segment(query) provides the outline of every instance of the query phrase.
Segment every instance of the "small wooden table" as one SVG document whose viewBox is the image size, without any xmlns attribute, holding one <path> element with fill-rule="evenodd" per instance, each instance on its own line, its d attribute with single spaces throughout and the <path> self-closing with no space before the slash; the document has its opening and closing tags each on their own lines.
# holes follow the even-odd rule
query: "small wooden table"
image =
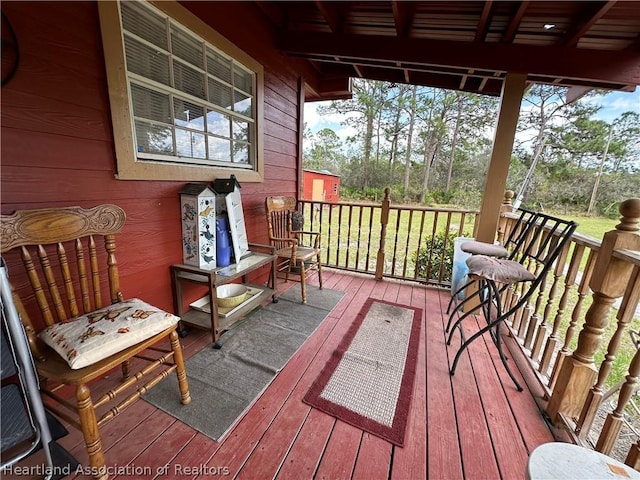
<svg viewBox="0 0 640 480">
<path fill-rule="evenodd" d="M 273 247 L 254 244 L 250 244 L 251 252 L 236 263 L 228 266 L 211 269 L 204 269 L 194 266 L 182 264 L 171 265 L 171 275 L 175 315 L 181 317 L 181 325 L 186 324 L 199 328 L 212 329 L 212 342 L 216 345 L 222 335 L 232 325 L 261 304 L 263 299 L 271 294 L 273 302 L 277 301 L 275 293 L 276 277 L 276 261 L 277 257 L 274 253 Z M 271 268 L 270 275 L 270 282 L 271 288 L 260 285 L 246 285 L 260 290 L 256 297 L 242 305 L 224 318 L 220 317 L 216 291 L 217 287 L 230 283 L 239 278 L 246 284 L 247 280 L 247 274 L 269 264 Z M 184 308 L 182 285 L 184 281 L 192 282 L 208 286 L 209 313 L 200 310 Z M 261 253 L 256 250 L 265 248 L 269 253 Z"/>
<path fill-rule="evenodd" d="M 573 480 L 597 479 L 601 480 L 608 479 L 624 480 L 629 479 L 640 479 L 640 472 L 608 456 L 596 451 L 573 444 L 560 442 L 551 442 L 539 446 L 531 453 L 527 467 L 526 480 L 548 480 L 552 479 Z"/>
</svg>

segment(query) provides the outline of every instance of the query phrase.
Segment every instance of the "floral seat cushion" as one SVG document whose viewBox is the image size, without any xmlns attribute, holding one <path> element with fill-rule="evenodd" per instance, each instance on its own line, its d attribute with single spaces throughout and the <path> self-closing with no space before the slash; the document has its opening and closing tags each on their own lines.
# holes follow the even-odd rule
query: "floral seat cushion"
<svg viewBox="0 0 640 480">
<path fill-rule="evenodd" d="M 66 360 L 71 369 L 79 369 L 97 362 L 151 337 L 176 324 L 180 318 L 136 298 L 133 298 L 95 311 L 88 314 L 79 316 L 65 323 L 58 323 L 48 327 L 38 334 L 39 338 L 53 349 Z"/>
</svg>

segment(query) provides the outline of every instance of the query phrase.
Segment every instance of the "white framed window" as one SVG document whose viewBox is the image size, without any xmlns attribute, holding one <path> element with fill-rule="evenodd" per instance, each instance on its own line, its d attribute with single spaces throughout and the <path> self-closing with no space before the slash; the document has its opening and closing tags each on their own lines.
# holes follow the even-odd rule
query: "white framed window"
<svg viewBox="0 0 640 480">
<path fill-rule="evenodd" d="M 99 2 L 100 14 L 116 148 L 118 178 L 128 179 L 207 181 L 234 173 L 240 181 L 262 181 L 262 129 L 263 67 L 176 2 Z"/>
</svg>

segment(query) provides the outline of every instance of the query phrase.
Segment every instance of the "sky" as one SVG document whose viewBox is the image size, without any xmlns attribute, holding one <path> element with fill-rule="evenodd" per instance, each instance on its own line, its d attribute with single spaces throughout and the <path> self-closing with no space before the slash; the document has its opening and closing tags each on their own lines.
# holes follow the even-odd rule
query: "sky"
<svg viewBox="0 0 640 480">
<path fill-rule="evenodd" d="M 603 106 L 594 118 L 603 120 L 609 123 L 626 111 L 633 111 L 640 114 L 640 87 L 637 87 L 635 92 L 614 92 L 604 96 L 594 97 L 591 101 Z M 304 120 L 308 128 L 314 133 L 324 128 L 331 128 L 343 140 L 350 136 L 355 135 L 356 131 L 353 127 L 349 127 L 341 125 L 344 115 L 335 114 L 322 116 L 317 113 L 317 107 L 321 105 L 326 105 L 331 102 L 309 102 L 305 103 Z"/>
</svg>

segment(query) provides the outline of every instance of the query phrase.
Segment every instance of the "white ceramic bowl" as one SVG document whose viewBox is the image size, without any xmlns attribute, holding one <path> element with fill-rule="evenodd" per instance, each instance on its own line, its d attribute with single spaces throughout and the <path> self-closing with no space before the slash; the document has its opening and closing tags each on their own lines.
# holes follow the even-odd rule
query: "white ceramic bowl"
<svg viewBox="0 0 640 480">
<path fill-rule="evenodd" d="M 218 306 L 225 308 L 232 308 L 242 303 L 246 298 L 248 290 L 246 286 L 239 284 L 227 284 L 216 288 Z"/>
</svg>

